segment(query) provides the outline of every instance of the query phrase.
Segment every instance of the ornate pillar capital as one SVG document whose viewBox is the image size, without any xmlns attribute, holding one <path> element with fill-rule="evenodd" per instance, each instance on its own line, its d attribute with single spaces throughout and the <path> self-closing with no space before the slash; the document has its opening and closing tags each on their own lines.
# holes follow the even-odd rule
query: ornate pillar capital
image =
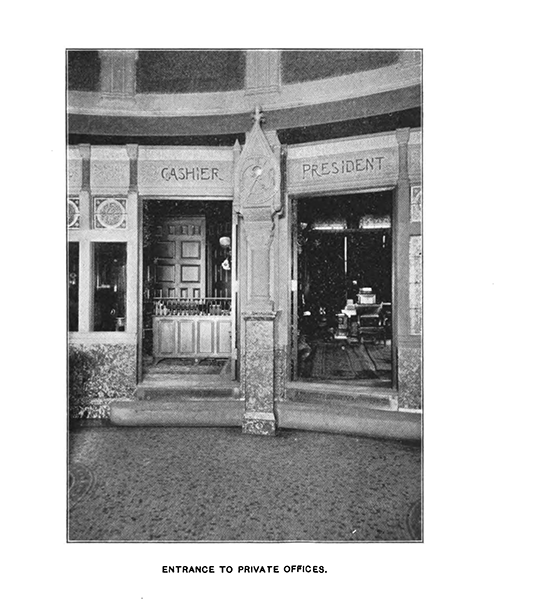
<svg viewBox="0 0 535 600">
<path fill-rule="evenodd" d="M 396 132 L 396 138 L 398 142 L 399 145 L 406 144 L 408 144 L 409 139 L 410 135 L 410 128 L 404 128 L 402 129 L 397 129 Z"/>
</svg>

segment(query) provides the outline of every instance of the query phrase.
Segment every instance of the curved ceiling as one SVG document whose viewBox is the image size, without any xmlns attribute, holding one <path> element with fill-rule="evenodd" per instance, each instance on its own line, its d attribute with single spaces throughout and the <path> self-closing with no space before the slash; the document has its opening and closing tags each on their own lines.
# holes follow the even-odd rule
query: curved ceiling
<svg viewBox="0 0 535 600">
<path fill-rule="evenodd" d="M 250 129 L 252 110 L 259 104 L 264 112 L 266 129 L 284 130 L 310 129 L 322 125 L 356 121 L 384 115 L 400 115 L 421 108 L 421 51 L 415 51 L 199 51 L 161 51 L 155 52 L 120 50 L 116 51 L 72 51 L 68 53 L 67 82 L 69 86 L 95 86 L 98 75 L 98 91 L 69 91 L 67 95 L 68 136 L 165 138 L 191 136 L 222 136 L 242 134 Z M 110 69 L 110 54 L 116 55 L 120 69 L 112 74 L 120 83 L 130 78 L 130 83 L 110 92 L 105 87 L 110 81 L 109 72 L 103 73 L 101 69 Z M 139 93 L 139 89 L 160 89 L 164 88 L 190 90 L 183 93 Z M 190 91 L 215 85 L 222 80 L 228 91 L 206 92 Z M 82 54 L 85 62 L 81 73 L 73 66 Z M 152 71 L 150 59 L 159 67 Z M 245 87 L 240 83 L 245 77 Z"/>
<path fill-rule="evenodd" d="M 246 52 L 242 50 L 138 50 L 136 65 L 136 93 L 168 94 L 222 92 L 245 89 Z M 280 80 L 283 85 L 305 82 L 374 70 L 393 65 L 400 60 L 401 51 L 365 50 L 282 50 L 280 54 Z M 69 50 L 67 54 L 68 79 L 67 85 L 68 91 L 99 91 L 101 63 L 98 50 Z"/>
</svg>

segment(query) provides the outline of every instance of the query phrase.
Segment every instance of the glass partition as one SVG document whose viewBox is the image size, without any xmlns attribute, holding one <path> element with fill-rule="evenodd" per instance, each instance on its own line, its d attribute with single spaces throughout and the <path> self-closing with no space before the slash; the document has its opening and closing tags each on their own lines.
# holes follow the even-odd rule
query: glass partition
<svg viewBox="0 0 535 600">
<path fill-rule="evenodd" d="M 93 331 L 124 331 L 126 327 L 126 243 L 94 242 L 93 268 L 94 280 L 94 294 Z"/>
<path fill-rule="evenodd" d="M 68 301 L 69 305 L 68 310 L 68 330 L 72 332 L 78 331 L 79 292 L 79 244 L 76 242 L 69 242 L 68 255 Z"/>
</svg>

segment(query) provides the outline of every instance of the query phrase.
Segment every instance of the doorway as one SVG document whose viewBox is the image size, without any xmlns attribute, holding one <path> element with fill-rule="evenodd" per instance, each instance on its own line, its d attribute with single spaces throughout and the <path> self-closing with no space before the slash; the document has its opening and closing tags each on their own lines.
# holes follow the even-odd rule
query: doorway
<svg viewBox="0 0 535 600">
<path fill-rule="evenodd" d="M 393 190 L 382 191 L 343 195 L 301 198 L 295 201 L 294 246 L 294 275 L 297 279 L 297 292 L 294 301 L 294 379 L 317 382 L 370 385 L 380 387 L 392 387 L 392 212 Z"/>
<path fill-rule="evenodd" d="M 212 376 L 232 379 L 235 372 L 233 348 L 235 344 L 234 326 L 235 318 L 232 296 L 232 203 L 226 201 L 168 200 L 148 199 L 143 202 L 143 381 L 159 378 L 164 382 L 173 378 Z"/>
</svg>

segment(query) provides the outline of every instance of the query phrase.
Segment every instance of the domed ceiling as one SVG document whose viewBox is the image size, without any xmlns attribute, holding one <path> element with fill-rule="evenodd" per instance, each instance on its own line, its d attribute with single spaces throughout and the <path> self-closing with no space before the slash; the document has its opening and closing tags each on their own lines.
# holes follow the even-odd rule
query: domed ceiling
<svg viewBox="0 0 535 600">
<path fill-rule="evenodd" d="M 227 144 L 250 129 L 250 113 L 258 104 L 263 108 L 267 128 L 278 131 L 280 138 L 292 143 L 389 130 L 401 127 L 419 127 L 421 119 L 421 51 L 417 50 L 181 50 L 74 50 L 67 50 L 67 105 L 69 138 L 74 143 L 136 143 L 141 137 L 147 143 L 187 143 L 186 137 L 194 143 Z"/>
<path fill-rule="evenodd" d="M 245 87 L 246 52 L 242 50 L 141 50 L 138 54 L 136 69 L 136 93 L 196 93 L 240 90 Z M 289 84 L 322 79 L 377 69 L 392 65 L 398 61 L 400 53 L 396 51 L 304 50 L 281 51 L 281 84 Z M 68 52 L 68 89 L 74 91 L 97 91 L 99 86 L 100 60 L 98 52 L 89 50 L 73 50 Z"/>
</svg>

